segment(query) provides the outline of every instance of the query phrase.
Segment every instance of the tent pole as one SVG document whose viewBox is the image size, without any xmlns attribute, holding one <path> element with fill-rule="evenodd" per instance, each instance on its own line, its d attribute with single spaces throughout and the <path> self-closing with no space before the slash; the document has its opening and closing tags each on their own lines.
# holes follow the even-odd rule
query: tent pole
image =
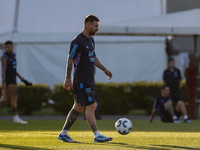
<svg viewBox="0 0 200 150">
<path fill-rule="evenodd" d="M 194 53 L 196 58 L 198 54 L 197 53 L 197 37 L 198 36 L 194 35 Z"/>
<path fill-rule="evenodd" d="M 17 28 L 18 23 L 18 19 L 19 5 L 19 0 L 16 0 L 15 8 L 14 21 L 13 29 L 13 33 L 17 33 L 18 27 Z"/>
<path fill-rule="evenodd" d="M 167 0 L 161 0 L 161 14 L 164 15 L 166 14 L 166 8 L 167 10 L 166 6 L 167 8 L 166 1 Z"/>
</svg>

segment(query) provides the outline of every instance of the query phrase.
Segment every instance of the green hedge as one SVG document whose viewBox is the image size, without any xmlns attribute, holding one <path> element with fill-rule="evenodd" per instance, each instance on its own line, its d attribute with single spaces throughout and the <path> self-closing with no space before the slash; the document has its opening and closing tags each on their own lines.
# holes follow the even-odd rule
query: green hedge
<svg viewBox="0 0 200 150">
<path fill-rule="evenodd" d="M 111 83 L 107 84 L 103 83 L 97 83 L 96 86 L 96 91 L 100 91 L 99 104 L 99 110 L 101 114 L 126 114 L 130 112 L 130 110 L 138 109 L 142 109 L 146 110 L 147 113 L 150 113 L 151 110 L 153 105 L 154 98 L 159 92 L 160 94 L 160 89 L 161 83 L 155 83 L 139 82 L 136 82 L 132 83 Z"/>
<path fill-rule="evenodd" d="M 146 114 L 150 114 L 153 105 L 154 99 L 156 95 L 160 94 L 160 87 L 164 84 L 161 82 L 134 82 L 132 83 L 96 83 L 95 88 L 95 99 L 98 100 L 99 104 L 99 110 L 100 114 L 105 115 L 112 115 L 116 114 L 117 115 L 121 115 L 128 114 L 131 110 L 138 109 L 142 109 L 146 111 Z M 58 84 L 60 85 L 55 85 L 54 91 L 53 91 L 51 99 L 53 100 L 55 104 L 53 106 L 54 110 L 57 111 L 61 112 L 66 115 L 71 108 L 73 104 L 73 91 L 69 92 L 67 91 L 63 88 L 63 84 Z M 186 100 L 185 83 L 186 82 L 182 82 L 181 86 L 181 90 L 184 102 Z"/>
<path fill-rule="evenodd" d="M 154 97 L 160 93 L 160 87 L 164 84 L 161 82 L 135 82 L 131 83 L 96 83 L 95 88 L 95 93 L 94 97 L 99 103 L 99 111 L 101 115 L 123 115 L 128 114 L 131 110 L 138 109 L 142 109 L 146 111 L 146 114 L 150 114 L 153 105 Z M 74 94 L 72 90 L 69 92 L 64 89 L 62 84 L 55 85 L 53 91 L 51 91 L 50 87 L 46 85 L 35 84 L 31 87 L 27 87 L 23 85 L 17 85 L 18 89 L 18 110 L 20 114 L 27 115 L 32 115 L 32 111 L 37 111 L 49 106 L 48 101 L 50 99 L 54 100 L 54 104 L 50 104 L 56 112 L 62 112 L 65 116 L 69 112 L 74 102 Z M 186 101 L 185 82 L 182 82 L 181 87 L 182 96 L 184 101 Z M 10 103 L 8 103 L 7 106 L 10 107 Z"/>
<path fill-rule="evenodd" d="M 55 84 L 54 89 L 52 93 L 51 98 L 54 102 L 53 106 L 52 104 L 54 110 L 58 112 L 62 112 L 64 115 L 68 114 L 69 111 L 72 107 L 74 103 L 74 94 L 72 89 L 70 92 L 69 92 L 63 88 L 63 84 L 58 84 L 60 85 L 56 85 Z"/>
</svg>

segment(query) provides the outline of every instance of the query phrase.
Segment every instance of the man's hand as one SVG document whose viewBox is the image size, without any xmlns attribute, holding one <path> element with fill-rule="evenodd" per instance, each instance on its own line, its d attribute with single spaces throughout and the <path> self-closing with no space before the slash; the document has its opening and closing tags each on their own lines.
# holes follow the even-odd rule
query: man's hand
<svg viewBox="0 0 200 150">
<path fill-rule="evenodd" d="M 64 88 L 68 91 L 72 90 L 71 89 L 71 79 L 70 78 L 66 78 L 64 82 Z"/>
<path fill-rule="evenodd" d="M 108 80 L 110 80 L 112 77 L 112 73 L 108 70 L 107 69 L 103 72 L 108 76 Z"/>
<path fill-rule="evenodd" d="M 22 82 L 26 80 L 22 77 L 20 77 L 20 79 Z"/>
</svg>

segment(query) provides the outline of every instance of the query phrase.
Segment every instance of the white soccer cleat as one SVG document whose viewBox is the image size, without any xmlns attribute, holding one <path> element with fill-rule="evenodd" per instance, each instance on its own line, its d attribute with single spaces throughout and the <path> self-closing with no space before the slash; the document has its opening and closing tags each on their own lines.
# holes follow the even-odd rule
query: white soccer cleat
<svg viewBox="0 0 200 150">
<path fill-rule="evenodd" d="M 14 123 L 24 124 L 28 124 L 28 122 L 21 119 L 16 119 L 18 120 L 14 120 Z"/>
</svg>

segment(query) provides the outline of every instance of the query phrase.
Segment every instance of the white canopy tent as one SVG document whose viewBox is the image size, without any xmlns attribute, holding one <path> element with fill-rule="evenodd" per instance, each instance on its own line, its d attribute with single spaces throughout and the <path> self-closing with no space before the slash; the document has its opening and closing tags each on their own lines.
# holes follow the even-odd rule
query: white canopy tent
<svg viewBox="0 0 200 150">
<path fill-rule="evenodd" d="M 125 21 L 121 22 L 117 22 L 110 24 L 105 25 L 107 26 L 101 26 L 98 35 L 138 35 L 167 36 L 171 35 L 172 36 L 195 36 L 200 35 L 200 9 L 194 9 L 192 10 L 184 11 L 172 13 L 155 17 L 150 17 L 141 19 Z"/>
<path fill-rule="evenodd" d="M 3 49 L 3 43 L 7 40 L 12 40 L 15 44 L 15 48 L 14 50 L 17 55 L 17 70 L 22 76 L 34 83 L 44 83 L 53 87 L 54 84 L 63 83 L 65 76 L 65 66 L 67 59 L 68 51 L 71 40 L 79 33 L 82 31 L 84 17 L 89 14 L 95 14 L 100 20 L 100 26 L 102 26 L 112 22 L 143 18 L 157 16 L 161 14 L 161 0 L 122 0 L 97 1 L 91 0 L 86 0 L 82 1 L 78 0 L 16 0 L 0 0 L 0 49 Z M 156 37 L 123 37 L 95 36 L 96 48 L 97 55 L 102 63 L 113 72 L 113 79 L 110 81 L 119 82 L 129 82 L 142 80 L 149 81 L 156 81 L 161 80 L 161 73 L 166 64 L 163 60 L 166 60 L 165 47 L 165 42 L 164 38 Z M 95 78 L 96 82 L 109 82 L 103 72 L 98 69 L 97 68 Z M 156 66 L 149 65 L 156 60 L 161 64 Z M 147 56 L 151 56 L 151 59 L 146 59 Z M 153 71 L 150 76 L 149 73 L 152 69 Z M 142 68 L 139 64 L 144 64 Z"/>
</svg>

